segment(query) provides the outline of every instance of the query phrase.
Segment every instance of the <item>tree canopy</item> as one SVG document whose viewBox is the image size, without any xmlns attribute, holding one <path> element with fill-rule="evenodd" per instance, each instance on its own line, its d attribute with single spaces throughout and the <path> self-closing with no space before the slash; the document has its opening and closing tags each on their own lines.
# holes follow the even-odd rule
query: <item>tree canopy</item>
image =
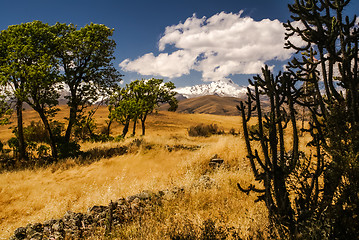
<svg viewBox="0 0 359 240">
<path fill-rule="evenodd" d="M 58 94 L 54 86 L 58 80 L 57 73 L 58 75 L 57 60 L 54 56 L 56 45 L 54 44 L 57 34 L 54 27 L 52 27 L 39 21 L 33 22 L 10 26 L 8 29 L 2 31 L 0 35 L 0 46 L 1 50 L 0 65 L 0 72 L 3 86 L 5 86 L 12 95 L 16 102 L 16 108 L 18 121 L 18 125 L 17 129 L 19 138 L 19 148 L 20 158 L 26 158 L 25 147 L 25 143 L 23 138 L 22 105 L 26 101 L 34 110 L 38 112 L 51 136 L 51 131 L 47 117 L 53 113 L 53 108 L 57 103 Z M 52 137 L 51 145 L 54 157 L 57 157 L 56 149 L 54 140 Z"/>
<path fill-rule="evenodd" d="M 169 111 L 175 111 L 178 105 L 177 100 L 175 97 L 176 93 L 172 90 L 176 87 L 172 82 L 163 83 L 163 79 L 156 79 L 152 78 L 147 80 L 137 80 L 133 81 L 124 88 L 118 90 L 112 97 L 112 103 L 110 107 L 110 116 L 118 121 L 122 124 L 124 124 L 124 128 L 123 137 L 127 134 L 129 124 L 132 119 L 134 122 L 134 129 L 135 129 L 137 120 L 140 119 L 142 128 L 142 135 L 145 135 L 145 122 L 149 113 L 150 114 L 160 103 L 169 103 L 170 105 Z"/>
<path fill-rule="evenodd" d="M 53 26 L 37 21 L 27 23 L 11 26 L 0 32 L 0 77 L 1 83 L 7 93 L 11 95 L 16 106 L 17 122 L 17 138 L 19 145 L 19 159 L 26 159 L 26 145 L 23 134 L 23 124 L 22 115 L 23 103 L 29 104 L 39 115 L 50 137 L 50 142 L 53 158 L 57 159 L 57 144 L 69 144 L 73 125 L 77 122 L 86 107 L 98 100 L 111 90 L 121 80 L 118 71 L 114 68 L 112 63 L 115 44 L 111 37 L 114 30 L 100 24 L 90 24 L 79 29 L 71 24 L 67 25 L 58 23 Z M 63 141 L 61 136 L 54 136 L 51 127 L 51 119 L 57 111 L 55 107 L 58 103 L 59 95 L 58 90 L 63 88 L 69 91 L 69 95 L 66 96 L 70 110 L 66 133 Z"/>
<path fill-rule="evenodd" d="M 61 35 L 56 54 L 59 59 L 59 65 L 63 70 L 61 73 L 62 80 L 64 87 L 68 89 L 70 94 L 66 96 L 70 109 L 70 113 L 64 141 L 69 142 L 73 126 L 86 106 L 98 100 L 106 94 L 121 80 L 121 76 L 113 66 L 112 60 L 114 59 L 113 55 L 116 44 L 111 38 L 113 30 L 104 25 L 91 23 L 82 28 L 78 29 L 73 25 L 58 24 L 57 28 L 61 29 Z"/>
</svg>

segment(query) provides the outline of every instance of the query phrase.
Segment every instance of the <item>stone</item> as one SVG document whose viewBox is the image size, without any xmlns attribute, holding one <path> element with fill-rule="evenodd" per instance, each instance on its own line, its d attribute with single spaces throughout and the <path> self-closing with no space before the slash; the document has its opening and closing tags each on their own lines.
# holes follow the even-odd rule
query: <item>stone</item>
<svg viewBox="0 0 359 240">
<path fill-rule="evenodd" d="M 108 207 L 106 206 L 94 206 L 88 209 L 88 213 L 92 215 L 92 214 L 101 212 L 106 211 Z"/>
<path fill-rule="evenodd" d="M 42 233 L 43 231 L 43 225 L 40 223 L 37 223 L 33 224 L 28 224 L 26 227 L 26 233 L 27 237 L 33 238 L 31 237 L 33 236 L 37 233 Z"/>
<path fill-rule="evenodd" d="M 18 228 L 17 228 L 14 233 L 14 237 L 17 239 L 25 239 L 27 237 L 26 232 L 26 228 L 22 227 Z"/>
<path fill-rule="evenodd" d="M 224 162 L 224 160 L 220 158 L 219 158 L 217 154 L 215 154 L 211 159 L 209 163 L 209 167 L 210 166 L 213 168 L 217 168 L 221 166 Z"/>
<path fill-rule="evenodd" d="M 152 194 L 152 192 L 148 191 L 144 191 L 142 192 L 138 194 L 137 193 L 137 197 L 141 200 L 151 199 L 150 198 Z"/>
<path fill-rule="evenodd" d="M 142 191 L 142 192 L 135 195 L 130 196 L 126 198 L 126 201 L 131 202 L 137 198 L 141 200 L 143 200 L 150 199 L 151 197 L 154 193 L 150 191 L 146 190 L 144 191 Z"/>
<path fill-rule="evenodd" d="M 44 221 L 43 225 L 44 227 L 47 226 L 45 227 L 51 226 L 55 223 L 56 223 L 57 220 L 53 219 L 49 220 Z"/>
<path fill-rule="evenodd" d="M 37 232 L 31 236 L 30 239 L 31 240 L 42 240 L 43 238 L 43 234 L 39 232 Z"/>
<path fill-rule="evenodd" d="M 57 222 L 53 224 L 52 229 L 56 232 L 62 232 L 64 229 L 64 224 L 62 220 L 61 219 L 57 221 L 55 221 Z"/>
</svg>

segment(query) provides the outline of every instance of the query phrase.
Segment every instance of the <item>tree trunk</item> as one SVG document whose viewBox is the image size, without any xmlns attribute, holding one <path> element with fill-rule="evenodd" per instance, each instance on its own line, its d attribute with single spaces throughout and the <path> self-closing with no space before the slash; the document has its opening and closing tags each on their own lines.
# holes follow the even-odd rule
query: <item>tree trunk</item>
<svg viewBox="0 0 359 240">
<path fill-rule="evenodd" d="M 18 136 L 19 147 L 18 152 L 19 150 L 19 154 L 18 156 L 19 160 L 27 160 L 28 158 L 26 153 L 26 149 L 24 137 L 23 128 L 23 123 L 22 106 L 23 102 L 18 100 L 17 100 L 16 104 L 17 120 Z"/>
<path fill-rule="evenodd" d="M 129 127 L 129 125 L 130 121 L 128 120 L 127 120 L 124 126 L 122 136 L 124 139 L 128 131 Z"/>
<path fill-rule="evenodd" d="M 145 124 L 147 116 L 147 112 L 143 117 L 144 118 L 141 118 L 142 131 L 142 135 L 144 136 L 146 132 L 146 128 Z"/>
<path fill-rule="evenodd" d="M 137 119 L 134 119 L 133 131 L 132 135 L 135 136 L 136 128 L 137 123 Z"/>
<path fill-rule="evenodd" d="M 70 114 L 68 124 L 65 135 L 65 143 L 69 143 L 70 141 L 71 134 L 72 130 L 72 128 L 76 120 L 77 107 L 70 106 Z"/>
<path fill-rule="evenodd" d="M 52 156 L 55 162 L 58 158 L 58 154 L 56 144 L 55 138 L 52 131 L 49 123 L 47 118 L 45 114 L 44 114 L 41 110 L 37 112 L 39 113 L 41 119 L 42 119 L 44 125 L 49 135 L 50 144 L 51 148 Z"/>
<path fill-rule="evenodd" d="M 112 124 L 112 123 L 113 122 L 111 118 L 108 122 L 107 127 L 106 136 L 109 137 L 110 135 L 110 128 Z"/>
</svg>

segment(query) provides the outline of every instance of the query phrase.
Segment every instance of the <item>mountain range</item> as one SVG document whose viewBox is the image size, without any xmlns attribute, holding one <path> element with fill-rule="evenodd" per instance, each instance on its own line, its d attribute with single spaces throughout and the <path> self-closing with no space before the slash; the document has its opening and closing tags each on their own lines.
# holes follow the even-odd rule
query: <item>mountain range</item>
<svg viewBox="0 0 359 240">
<path fill-rule="evenodd" d="M 224 115 L 228 115 L 232 116 L 239 115 L 239 111 L 235 107 L 240 104 L 241 99 L 232 97 L 222 97 L 215 95 L 208 95 L 186 99 L 180 100 L 178 104 L 177 112 L 184 113 L 194 113 L 207 114 Z M 167 110 L 170 106 L 167 104 L 159 106 L 159 110 Z"/>
<path fill-rule="evenodd" d="M 178 93 L 177 98 L 179 101 L 178 105 L 177 112 L 186 113 L 201 113 L 205 114 L 226 115 L 240 115 L 236 107 L 242 100 L 246 99 L 247 87 L 241 87 L 229 80 L 223 81 L 218 81 L 207 84 L 196 85 L 191 87 L 178 88 L 174 90 Z M 168 103 L 161 106 L 159 110 L 167 110 L 169 107 Z"/>
<path fill-rule="evenodd" d="M 202 84 L 189 87 L 177 88 L 175 91 L 186 98 L 191 98 L 209 95 L 217 95 L 223 97 L 232 97 L 241 98 L 245 97 L 247 91 L 247 87 L 237 85 L 231 80 L 218 80 L 220 81 L 215 81 L 208 84 Z"/>
</svg>

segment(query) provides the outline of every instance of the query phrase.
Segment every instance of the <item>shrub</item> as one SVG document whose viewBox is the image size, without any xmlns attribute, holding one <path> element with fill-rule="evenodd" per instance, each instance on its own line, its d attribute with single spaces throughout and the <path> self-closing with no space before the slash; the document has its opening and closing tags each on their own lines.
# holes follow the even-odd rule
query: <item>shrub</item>
<svg viewBox="0 0 359 240">
<path fill-rule="evenodd" d="M 234 135 L 232 136 L 236 136 L 240 134 L 238 130 L 238 134 L 234 128 L 231 128 L 229 132 L 229 134 Z"/>
<path fill-rule="evenodd" d="M 36 121 L 31 121 L 29 126 L 25 127 L 24 128 L 24 137 L 26 142 L 44 142 L 48 143 L 49 141 L 49 137 L 48 133 L 44 127 L 44 126 L 41 121 L 35 122 Z"/>
<path fill-rule="evenodd" d="M 24 128 L 24 137 L 26 142 L 44 143 L 48 143 L 50 142 L 49 135 L 42 122 L 41 121 L 35 122 L 36 121 L 31 121 L 29 126 L 25 127 Z M 59 137 L 63 131 L 64 129 L 64 124 L 57 121 L 52 121 L 51 123 L 50 121 L 50 126 L 55 137 Z M 17 137 L 17 129 L 15 129 L 14 132 Z"/>
<path fill-rule="evenodd" d="M 200 125 L 193 126 L 188 129 L 188 132 L 189 136 L 196 137 L 200 136 L 205 137 L 210 137 L 211 135 L 220 134 L 224 134 L 224 133 L 223 129 L 220 128 L 216 125 L 218 124 L 203 125 L 205 124 L 198 124 Z"/>
<path fill-rule="evenodd" d="M 57 141 L 58 157 L 61 158 L 77 157 L 81 153 L 80 149 L 80 145 L 76 142 L 75 141 L 71 141 L 68 143 L 67 144 L 64 138 L 65 137 L 59 137 Z"/>
</svg>

